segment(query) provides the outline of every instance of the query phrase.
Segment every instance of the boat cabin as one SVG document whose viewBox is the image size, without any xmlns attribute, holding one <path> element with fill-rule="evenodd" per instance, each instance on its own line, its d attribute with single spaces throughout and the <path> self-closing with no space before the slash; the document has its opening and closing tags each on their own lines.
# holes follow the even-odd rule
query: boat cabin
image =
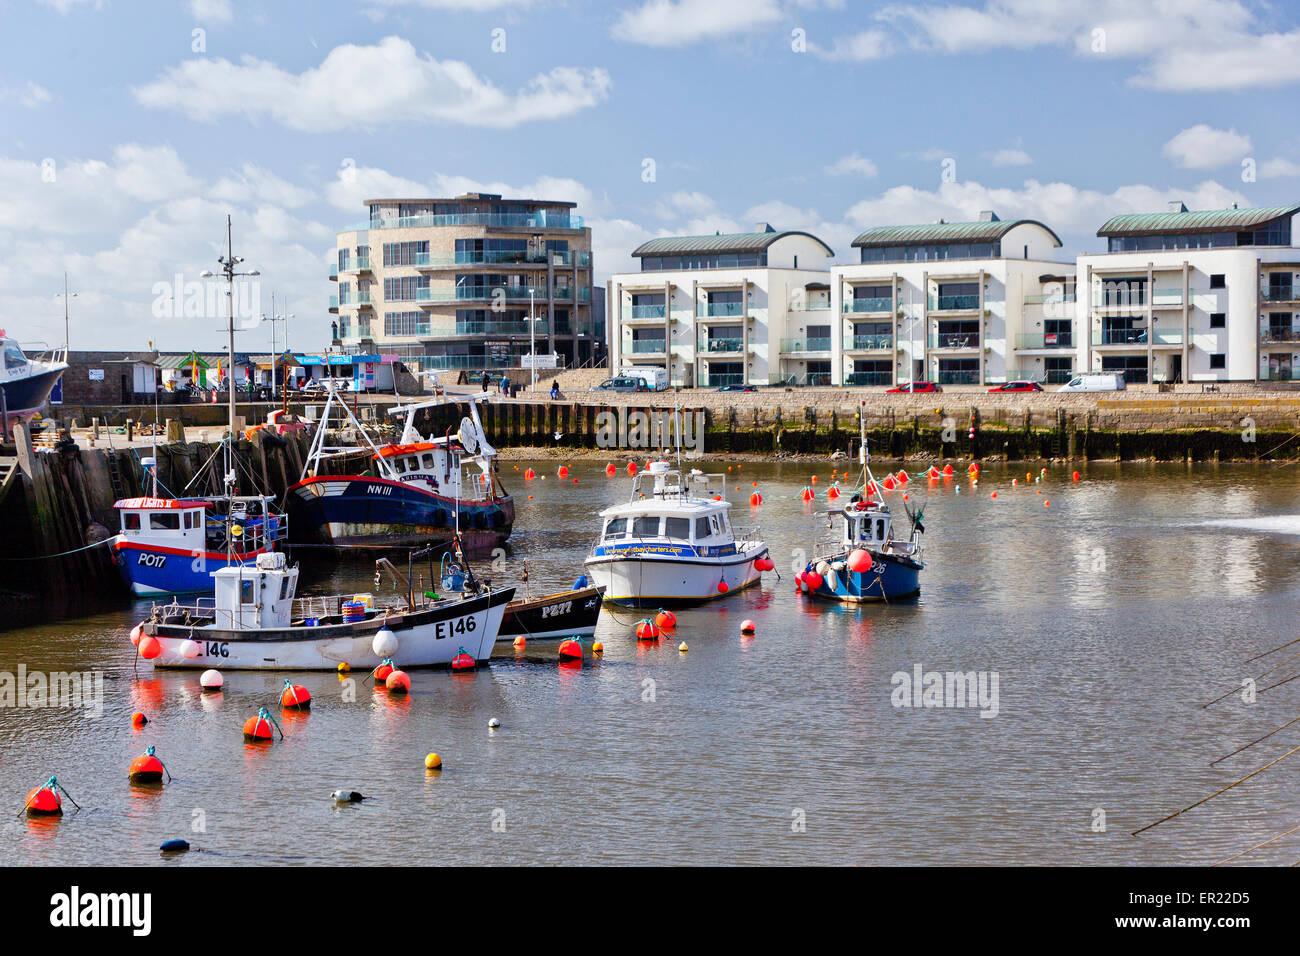
<svg viewBox="0 0 1300 956">
<path fill-rule="evenodd" d="M 298 568 L 288 566 L 283 552 L 268 552 L 259 555 L 253 565 L 231 565 L 213 572 L 215 608 L 214 624 L 218 628 L 247 629 L 282 628 L 290 626 L 298 573 Z"/>
<path fill-rule="evenodd" d="M 141 497 L 116 501 L 114 507 L 119 513 L 122 533 L 127 539 L 179 549 L 199 552 L 207 550 L 205 536 L 206 528 L 205 513 L 212 503 L 202 499 L 172 499 Z"/>
<path fill-rule="evenodd" d="M 892 516 L 888 509 L 873 502 L 863 507 L 852 505 L 834 513 L 843 519 L 843 543 L 846 547 L 884 550 L 892 540 Z"/>
<path fill-rule="evenodd" d="M 429 491 L 451 498 L 472 498 L 473 494 L 462 494 L 461 469 L 461 448 L 454 442 L 421 441 L 407 444 L 393 444 L 380 446 L 374 457 L 381 477 L 396 481 L 413 483 Z"/>
<path fill-rule="evenodd" d="M 668 462 L 658 461 L 650 464 L 633 484 L 633 499 L 630 503 L 609 508 L 601 512 L 603 523 L 598 550 L 619 550 L 627 546 L 659 546 L 693 548 L 699 555 L 716 555 L 735 552 L 735 535 L 728 516 L 730 504 L 719 495 L 707 496 L 709 477 L 695 470 L 685 476 L 669 468 Z M 654 481 L 649 497 L 642 492 L 640 480 L 643 476 Z M 692 485 L 703 487 L 706 494 L 700 497 L 692 493 Z"/>
</svg>

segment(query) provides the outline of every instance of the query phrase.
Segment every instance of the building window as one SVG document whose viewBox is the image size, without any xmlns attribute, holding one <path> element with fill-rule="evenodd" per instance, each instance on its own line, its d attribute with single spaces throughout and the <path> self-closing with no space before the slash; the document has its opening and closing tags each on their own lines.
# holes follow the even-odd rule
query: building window
<svg viewBox="0 0 1300 956">
<path fill-rule="evenodd" d="M 1214 353 L 1209 356 L 1209 365 L 1210 369 L 1226 369 L 1226 355 L 1223 353 Z"/>
<path fill-rule="evenodd" d="M 417 300 L 419 291 L 427 291 L 429 287 L 429 276 L 407 276 L 401 277 L 384 278 L 384 300 L 389 301 L 412 301 Z"/>
<path fill-rule="evenodd" d="M 1220 312 L 1210 313 L 1210 328 L 1226 328 L 1226 313 Z"/>
<path fill-rule="evenodd" d="M 429 327 L 428 322 L 423 313 L 419 311 L 409 312 L 384 312 L 384 334 L 388 336 L 402 336 L 425 335 L 429 334 Z"/>
<path fill-rule="evenodd" d="M 1226 276 L 1223 274 L 1210 274 L 1209 288 L 1214 289 L 1219 289 L 1226 288 Z"/>
<path fill-rule="evenodd" d="M 423 264 L 428 252 L 428 241 L 413 241 L 412 242 L 384 243 L 383 248 L 383 263 L 385 267 L 396 266 L 407 266 Z"/>
</svg>

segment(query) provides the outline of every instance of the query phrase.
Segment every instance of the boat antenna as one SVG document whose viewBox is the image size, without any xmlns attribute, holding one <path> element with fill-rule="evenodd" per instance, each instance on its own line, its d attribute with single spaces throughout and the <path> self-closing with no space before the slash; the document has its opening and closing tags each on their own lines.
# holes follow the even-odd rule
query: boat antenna
<svg viewBox="0 0 1300 956">
<path fill-rule="evenodd" d="M 870 459 L 865 420 L 865 401 L 860 401 L 859 415 L 860 431 L 859 462 L 862 466 L 861 479 L 862 492 L 866 498 L 870 497 L 868 491 L 869 485 L 875 485 L 875 480 L 869 464 Z"/>
</svg>

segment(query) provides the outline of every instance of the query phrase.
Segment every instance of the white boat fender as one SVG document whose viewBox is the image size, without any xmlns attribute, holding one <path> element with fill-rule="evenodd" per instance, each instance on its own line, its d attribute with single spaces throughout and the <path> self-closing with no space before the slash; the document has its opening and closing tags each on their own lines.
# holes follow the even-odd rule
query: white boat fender
<svg viewBox="0 0 1300 956">
<path fill-rule="evenodd" d="M 372 650 L 376 657 L 385 658 L 396 656 L 399 645 L 398 638 L 392 630 L 387 627 L 382 627 L 375 635 L 372 641 Z"/>
<path fill-rule="evenodd" d="M 839 582 L 835 571 L 828 569 L 828 572 L 823 576 L 826 586 L 831 592 L 839 592 Z"/>
<path fill-rule="evenodd" d="M 831 571 L 830 566 L 826 561 L 820 561 L 816 566 L 816 572 L 825 578 Z"/>
<path fill-rule="evenodd" d="M 847 566 L 845 561 L 836 561 L 831 564 L 832 570 L 838 573 L 843 573 Z"/>
</svg>

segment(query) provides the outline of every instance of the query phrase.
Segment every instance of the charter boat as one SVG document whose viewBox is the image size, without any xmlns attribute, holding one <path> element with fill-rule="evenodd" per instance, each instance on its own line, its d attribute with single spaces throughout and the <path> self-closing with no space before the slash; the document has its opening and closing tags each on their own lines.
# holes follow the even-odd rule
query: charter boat
<svg viewBox="0 0 1300 956">
<path fill-rule="evenodd" d="M 730 522 L 724 475 L 706 475 L 695 469 L 686 474 L 671 468 L 669 461 L 655 461 L 634 478 L 630 502 L 600 511 L 601 533 L 584 563 L 592 582 L 604 591 L 604 601 L 638 608 L 698 603 L 719 598 L 759 583 L 762 571 L 774 568 L 767 548 L 754 529 L 736 533 Z"/>
<path fill-rule="evenodd" d="M 882 501 L 883 490 L 871 473 L 864 423 L 859 454 L 862 471 L 861 489 L 853 494 L 845 506 L 817 513 L 826 516 L 832 539 L 813 549 L 817 554 L 795 578 L 800 591 L 816 598 L 850 603 L 885 602 L 916 597 L 920 591 L 920 574 L 923 568 L 921 536 L 925 530 L 920 509 L 914 512 L 904 505 L 911 525 L 907 538 L 896 537 L 892 510 Z"/>
<path fill-rule="evenodd" d="M 0 370 L 0 415 L 4 420 L 4 433 L 6 437 L 16 421 L 30 421 L 46 404 L 53 390 L 68 367 L 66 349 L 57 349 L 47 353 L 39 359 L 30 359 L 17 342 L 0 329 L 0 354 L 3 360 Z"/>
<path fill-rule="evenodd" d="M 382 607 L 368 595 L 295 598 L 299 569 L 289 566 L 283 552 L 270 552 L 259 555 L 252 565 L 232 565 L 213 572 L 215 591 L 210 603 L 155 605 L 150 616 L 131 633 L 141 656 L 161 668 L 276 670 L 336 670 L 341 663 L 353 668 L 373 670 L 387 658 L 402 669 L 450 666 L 455 658 L 465 653 L 477 664 L 488 664 L 506 606 L 513 598 L 515 588 L 487 589 L 478 594 L 432 599 L 409 592 L 404 602 Z"/>
<path fill-rule="evenodd" d="M 400 549 L 452 542 L 458 531 L 468 547 L 477 554 L 497 546 L 509 538 L 515 515 L 513 499 L 504 489 L 497 473 L 497 453 L 487 440 L 476 404 L 489 393 L 432 400 L 393 408 L 389 414 L 406 416 L 399 441 L 377 445 L 332 387 L 299 481 L 288 490 L 289 513 L 296 532 L 308 540 L 338 547 Z M 457 430 L 426 437 L 418 432 L 415 421 L 422 411 L 467 402 L 469 410 Z M 332 458 L 353 457 L 368 450 L 371 463 L 366 474 L 328 474 L 326 465 Z M 328 446 L 332 413 L 338 408 L 363 444 Z"/>
</svg>

